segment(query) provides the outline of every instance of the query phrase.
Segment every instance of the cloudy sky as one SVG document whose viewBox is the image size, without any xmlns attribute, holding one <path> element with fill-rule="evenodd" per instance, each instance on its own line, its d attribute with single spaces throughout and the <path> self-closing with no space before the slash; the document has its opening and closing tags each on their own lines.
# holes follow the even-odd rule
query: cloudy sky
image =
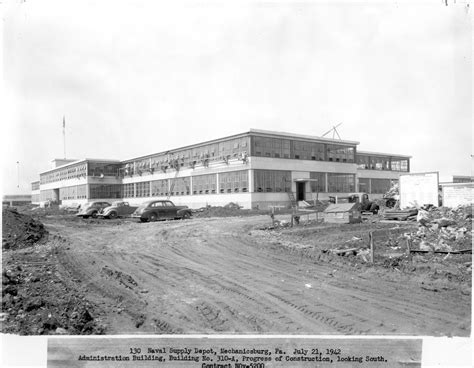
<svg viewBox="0 0 474 368">
<path fill-rule="evenodd" d="M 320 136 L 334 125 L 342 123 L 338 130 L 343 139 L 361 141 L 358 149 L 412 155 L 412 172 L 439 171 L 442 179 L 454 174 L 470 175 L 472 171 L 472 33 L 466 1 L 450 1 L 447 7 L 442 0 L 408 1 L 346 1 L 342 2 L 236 1 L 226 4 L 216 1 L 19 1 L 7 3 L 3 16 L 4 113 L 2 119 L 2 193 L 29 192 L 31 181 L 39 179 L 38 173 L 49 168 L 51 159 L 63 157 L 62 120 L 66 116 L 66 157 L 71 158 L 110 158 L 125 159 L 246 131 L 250 128 L 281 131 Z"/>
</svg>

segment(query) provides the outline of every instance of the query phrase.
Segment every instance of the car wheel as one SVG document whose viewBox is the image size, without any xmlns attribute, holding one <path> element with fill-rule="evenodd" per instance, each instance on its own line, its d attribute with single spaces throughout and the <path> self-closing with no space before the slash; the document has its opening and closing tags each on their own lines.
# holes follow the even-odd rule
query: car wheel
<svg viewBox="0 0 474 368">
<path fill-rule="evenodd" d="M 113 219 L 117 218 L 117 214 L 116 212 L 112 212 L 109 214 L 109 218 L 112 219 Z"/>
<path fill-rule="evenodd" d="M 149 221 L 145 218 L 140 218 L 140 221 L 142 222 L 146 222 Z"/>
<path fill-rule="evenodd" d="M 190 212 L 185 212 L 182 216 L 183 221 L 185 219 L 189 219 L 191 217 L 189 213 Z"/>
<path fill-rule="evenodd" d="M 98 212 L 97 211 L 93 211 L 91 214 L 91 215 L 93 218 L 97 218 Z"/>
<path fill-rule="evenodd" d="M 151 215 L 150 213 L 149 220 L 152 221 L 156 221 L 157 219 L 158 218 L 156 213 L 152 213 Z"/>
</svg>

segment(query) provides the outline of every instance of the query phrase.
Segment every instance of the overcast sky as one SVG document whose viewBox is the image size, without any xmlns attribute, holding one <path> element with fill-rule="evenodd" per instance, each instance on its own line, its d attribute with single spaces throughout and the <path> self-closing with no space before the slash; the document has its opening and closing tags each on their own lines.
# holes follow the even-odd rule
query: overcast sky
<svg viewBox="0 0 474 368">
<path fill-rule="evenodd" d="M 460 0 L 447 6 L 441 0 L 368 2 L 265 2 L 235 1 L 229 4 L 219 2 L 95 1 L 11 1 L 3 16 L 3 64 L 5 101 L 2 122 L 3 154 L 2 170 L 3 194 L 29 192 L 31 182 L 39 179 L 39 172 L 49 169 L 51 159 L 63 157 L 62 120 L 66 116 L 66 157 L 71 158 L 97 158 L 126 159 L 246 131 L 253 128 L 320 136 L 334 125 L 342 123 L 338 130 L 343 139 L 360 141 L 359 150 L 412 155 L 412 172 L 439 171 L 442 179 L 454 174 L 472 175 L 472 32 L 466 2 Z"/>
</svg>

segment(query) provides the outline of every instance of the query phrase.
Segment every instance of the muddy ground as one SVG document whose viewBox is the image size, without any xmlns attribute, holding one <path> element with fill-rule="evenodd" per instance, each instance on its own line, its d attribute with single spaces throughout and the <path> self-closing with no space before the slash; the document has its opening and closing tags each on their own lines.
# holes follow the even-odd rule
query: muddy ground
<svg viewBox="0 0 474 368">
<path fill-rule="evenodd" d="M 26 334 L 101 334 L 182 334 L 197 333 L 256 334 L 336 334 L 359 335 L 372 334 L 470 336 L 471 319 L 471 254 L 448 255 L 431 253 L 407 255 L 403 234 L 416 231 L 416 223 L 321 224 L 302 216 L 300 226 L 270 228 L 270 216 L 247 214 L 241 217 L 196 217 L 191 220 L 141 223 L 126 219 L 109 220 L 79 219 L 70 214 L 46 213 L 34 214 L 49 233 L 48 239 L 25 248 L 3 250 L 3 268 L 11 273 L 3 275 L 4 287 L 13 284 L 17 295 L 8 294 L 8 303 L 2 303 L 2 332 Z M 374 234 L 375 256 L 373 265 L 365 252 L 336 255 L 327 250 L 350 248 L 367 249 L 370 230 Z M 288 220 L 289 215 L 280 215 L 277 219 Z"/>
</svg>

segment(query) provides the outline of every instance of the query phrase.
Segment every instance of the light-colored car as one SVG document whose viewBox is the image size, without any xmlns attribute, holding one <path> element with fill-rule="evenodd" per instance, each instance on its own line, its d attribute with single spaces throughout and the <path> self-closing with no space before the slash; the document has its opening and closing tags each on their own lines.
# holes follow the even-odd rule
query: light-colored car
<svg viewBox="0 0 474 368">
<path fill-rule="evenodd" d="M 168 200 L 151 200 L 140 205 L 131 216 L 135 218 L 139 218 L 142 222 L 162 220 L 173 219 L 185 219 L 190 218 L 192 214 L 192 210 L 185 206 L 177 206 L 172 202 Z"/>
<path fill-rule="evenodd" d="M 100 210 L 98 216 L 104 218 L 111 218 L 111 219 L 119 217 L 123 217 L 131 215 L 137 208 L 136 206 L 130 206 L 128 202 L 118 201 L 114 202 L 113 202 L 111 206 L 103 208 L 104 209 Z"/>
<path fill-rule="evenodd" d="M 76 216 L 85 218 L 92 217 L 94 218 L 97 217 L 100 210 L 111 205 L 109 202 L 98 201 L 96 202 L 89 202 L 83 205 L 81 205 L 81 207 L 79 211 L 76 215 Z"/>
</svg>

